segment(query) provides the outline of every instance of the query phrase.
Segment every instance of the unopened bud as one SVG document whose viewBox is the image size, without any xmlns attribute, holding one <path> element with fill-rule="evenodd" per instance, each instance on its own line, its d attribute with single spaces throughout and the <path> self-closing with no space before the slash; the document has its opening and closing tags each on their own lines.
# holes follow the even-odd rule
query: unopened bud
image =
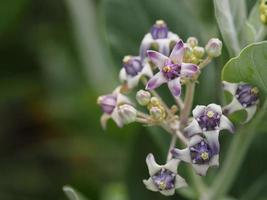
<svg viewBox="0 0 267 200">
<path fill-rule="evenodd" d="M 222 42 L 218 39 L 217 38 L 214 38 L 210 39 L 205 47 L 205 49 L 207 53 L 210 57 L 217 57 L 221 55 L 222 46 Z"/>
<path fill-rule="evenodd" d="M 136 94 L 136 99 L 139 104 L 143 106 L 147 105 L 150 101 L 151 97 L 151 94 L 147 91 L 143 90 L 139 90 Z"/>
<path fill-rule="evenodd" d="M 183 58 L 184 62 L 191 62 L 191 60 L 193 55 L 193 51 L 191 47 L 192 46 L 190 46 L 187 44 L 185 44 L 184 49 L 184 57 Z"/>
<path fill-rule="evenodd" d="M 202 58 L 204 55 L 205 51 L 206 50 L 202 47 L 197 46 L 193 48 L 193 52 L 194 56 L 198 58 Z"/>
<path fill-rule="evenodd" d="M 156 97 L 152 97 L 150 100 L 150 102 L 148 106 L 150 107 L 155 106 L 160 106 L 161 105 L 160 100 Z"/>
<path fill-rule="evenodd" d="M 267 25 L 267 1 L 265 0 L 261 0 L 259 8 L 260 16 L 260 21 L 265 25 Z"/>
<path fill-rule="evenodd" d="M 193 48 L 197 46 L 198 45 L 198 41 L 197 38 L 193 37 L 190 37 L 188 38 L 186 43 L 190 45 L 189 46 Z"/>
<path fill-rule="evenodd" d="M 153 120 L 158 121 L 162 121 L 165 117 L 166 115 L 164 109 L 161 109 L 163 108 L 156 106 L 152 106 L 154 107 L 151 107 L 149 111 L 151 116 Z"/>
<path fill-rule="evenodd" d="M 121 119 L 125 125 L 126 124 L 131 123 L 135 121 L 136 119 L 137 113 L 136 109 L 132 106 L 127 104 L 122 104 L 124 105 L 119 106 L 118 111 L 118 113 L 121 118 Z"/>
</svg>

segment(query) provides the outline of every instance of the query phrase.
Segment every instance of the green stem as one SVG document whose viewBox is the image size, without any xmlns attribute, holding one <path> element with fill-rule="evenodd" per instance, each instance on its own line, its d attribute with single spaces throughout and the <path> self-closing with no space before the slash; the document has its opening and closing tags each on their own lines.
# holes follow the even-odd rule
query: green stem
<svg viewBox="0 0 267 200">
<path fill-rule="evenodd" d="M 223 196 L 229 191 L 240 168 L 244 159 L 246 153 L 251 143 L 256 135 L 255 130 L 256 132 L 257 128 L 262 121 L 265 116 L 267 112 L 267 100 L 265 100 L 263 107 L 259 111 L 254 120 L 249 124 L 240 129 L 237 133 L 228 151 L 226 159 L 222 168 L 220 172 L 216 178 L 213 182 L 212 186 L 201 198 L 201 200 L 211 200 L 218 199 Z"/>
</svg>

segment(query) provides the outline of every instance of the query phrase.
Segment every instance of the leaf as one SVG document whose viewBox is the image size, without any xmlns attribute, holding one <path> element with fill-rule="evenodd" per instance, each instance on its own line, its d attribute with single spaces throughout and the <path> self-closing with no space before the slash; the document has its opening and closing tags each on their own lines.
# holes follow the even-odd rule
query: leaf
<svg viewBox="0 0 267 200">
<path fill-rule="evenodd" d="M 266 80 L 267 74 L 267 41 L 262 41 L 264 42 L 254 43 L 246 47 L 241 51 L 240 55 L 236 57 L 229 60 L 225 65 L 222 72 L 222 79 L 226 81 L 235 83 L 242 82 L 246 82 L 256 86 L 260 89 L 261 93 L 267 95 L 267 78 Z"/>
<path fill-rule="evenodd" d="M 70 186 L 63 186 L 63 190 L 66 195 L 69 199 L 70 200 L 88 200 L 80 194 L 80 193 L 75 190 Z"/>
</svg>

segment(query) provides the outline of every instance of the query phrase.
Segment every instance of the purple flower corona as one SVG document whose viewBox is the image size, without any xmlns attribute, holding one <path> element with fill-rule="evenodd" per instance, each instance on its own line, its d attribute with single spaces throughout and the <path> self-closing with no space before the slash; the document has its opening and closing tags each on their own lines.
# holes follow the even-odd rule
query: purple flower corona
<svg viewBox="0 0 267 200">
<path fill-rule="evenodd" d="M 143 68 L 142 64 L 140 60 L 139 58 L 138 60 L 138 57 L 125 56 L 123 60 L 123 66 L 125 69 L 126 73 L 130 76 L 136 76 Z"/>
<path fill-rule="evenodd" d="M 117 98 L 116 95 L 111 94 L 109 95 L 102 96 L 102 97 L 99 102 L 99 103 L 101 107 L 103 112 L 109 114 L 111 114 L 116 106 L 117 102 Z"/>
<path fill-rule="evenodd" d="M 154 40 L 159 39 L 163 39 L 168 37 L 168 33 L 169 31 L 166 23 L 162 20 L 157 20 L 155 24 L 152 27 L 150 32 L 152 37 Z"/>
<path fill-rule="evenodd" d="M 220 122 L 221 114 L 209 108 L 207 108 L 201 113 L 197 119 L 199 125 L 203 131 L 206 131 L 215 130 L 219 128 Z"/>
<path fill-rule="evenodd" d="M 174 188 L 175 186 L 175 180 L 176 174 L 172 172 L 171 171 L 164 168 L 161 169 L 161 170 L 154 175 L 153 174 L 152 179 L 154 183 L 159 190 L 169 190 Z"/>
<path fill-rule="evenodd" d="M 252 86 L 248 84 L 243 84 L 245 85 L 239 85 L 236 91 L 236 97 L 237 99 L 243 107 L 248 107 L 256 104 L 258 100 L 259 97 L 258 96 L 259 91 L 258 90 L 256 87 L 252 87 Z"/>
<path fill-rule="evenodd" d="M 167 83 L 169 88 L 171 92 L 174 96 L 179 96 L 181 93 L 181 78 L 190 78 L 192 77 L 199 72 L 199 69 L 197 65 L 190 63 L 183 63 L 184 49 L 184 44 L 181 40 L 176 43 L 176 44 L 171 53 L 169 57 L 167 57 L 164 55 L 158 52 L 149 50 L 147 52 L 148 56 L 152 63 L 158 67 L 160 71 L 151 78 L 148 82 L 146 88 L 148 90 L 152 90 L 158 87 L 164 83 Z"/>
<path fill-rule="evenodd" d="M 193 146 L 191 146 L 189 150 L 190 150 L 190 155 L 193 163 L 197 164 L 201 164 L 208 163 L 212 156 L 212 152 L 210 147 L 209 147 L 208 143 L 203 140 L 202 141 L 198 143 Z"/>
</svg>

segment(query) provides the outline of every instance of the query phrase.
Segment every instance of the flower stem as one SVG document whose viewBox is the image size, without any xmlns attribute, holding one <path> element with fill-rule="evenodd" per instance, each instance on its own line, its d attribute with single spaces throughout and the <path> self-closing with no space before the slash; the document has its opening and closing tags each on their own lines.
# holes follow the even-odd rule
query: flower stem
<svg viewBox="0 0 267 200">
<path fill-rule="evenodd" d="M 175 147 L 177 140 L 177 136 L 174 134 L 173 134 L 170 144 L 167 155 L 167 159 L 166 162 L 170 160 L 172 157 L 171 150 Z"/>
</svg>

